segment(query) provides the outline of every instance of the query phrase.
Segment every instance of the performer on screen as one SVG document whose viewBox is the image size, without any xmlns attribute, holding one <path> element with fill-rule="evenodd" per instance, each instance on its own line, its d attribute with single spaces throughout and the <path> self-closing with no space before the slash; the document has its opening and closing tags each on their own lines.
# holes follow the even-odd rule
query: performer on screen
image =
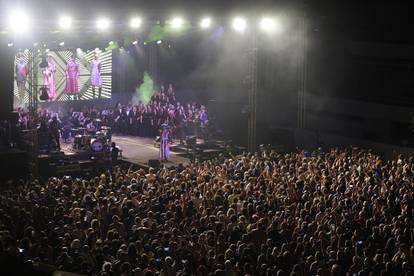
<svg viewBox="0 0 414 276">
<path fill-rule="evenodd" d="M 91 61 L 90 65 L 91 79 L 91 83 L 93 94 L 93 98 L 95 98 L 95 89 L 98 88 L 98 98 L 101 98 L 102 85 L 101 70 L 101 62 L 99 59 L 98 53 L 96 53 L 95 56 L 94 60 Z"/>
<path fill-rule="evenodd" d="M 163 124 L 162 127 L 161 135 L 160 140 L 160 148 L 159 153 L 161 161 L 168 161 L 168 159 L 170 154 L 169 143 L 170 137 L 170 132 L 169 127 L 167 124 Z"/>
<path fill-rule="evenodd" d="M 15 78 L 17 83 L 19 100 L 23 103 L 24 96 L 25 92 L 25 87 L 27 76 L 27 65 L 25 61 L 24 62 L 23 54 L 19 53 L 17 62 L 15 68 Z"/>
<path fill-rule="evenodd" d="M 78 78 L 79 76 L 78 65 L 76 62 L 76 58 L 74 54 L 72 54 L 67 64 L 66 79 L 66 93 L 69 95 L 73 95 L 74 99 L 78 99 L 79 101 L 78 88 Z"/>
<path fill-rule="evenodd" d="M 47 67 L 43 68 L 42 72 L 44 80 L 44 86 L 46 86 L 48 90 L 48 92 L 49 100 L 52 101 L 56 99 L 56 90 L 55 79 L 56 65 L 55 65 L 51 54 L 47 54 Z"/>
</svg>

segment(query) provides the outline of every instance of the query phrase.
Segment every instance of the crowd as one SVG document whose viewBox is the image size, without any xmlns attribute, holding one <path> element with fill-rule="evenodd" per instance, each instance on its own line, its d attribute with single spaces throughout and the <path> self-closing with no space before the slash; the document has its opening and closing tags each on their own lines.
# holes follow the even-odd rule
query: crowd
<svg viewBox="0 0 414 276">
<path fill-rule="evenodd" d="M 185 104 L 181 104 L 176 98 L 173 86 L 170 83 L 167 90 L 162 85 L 160 90 L 153 94 L 149 102 L 145 104 L 141 101 L 135 104 L 131 103 L 125 104 L 118 103 L 115 107 L 105 107 L 101 108 L 93 107 L 87 107 L 77 110 L 73 107 L 65 110 L 39 109 L 33 123 L 38 125 L 42 122 L 50 123 L 55 116 L 62 124 L 61 128 L 69 130 L 76 128 L 86 128 L 90 130 L 98 130 L 103 126 L 111 127 L 113 132 L 121 134 L 136 135 L 146 137 L 154 137 L 158 135 L 162 124 L 168 124 L 171 128 L 173 137 L 180 140 L 184 139 L 186 135 L 196 135 L 202 138 L 206 136 L 206 127 L 208 123 L 208 117 L 206 107 L 195 102 Z M 27 109 L 18 108 L 20 129 L 27 129 L 30 124 Z"/>
<path fill-rule="evenodd" d="M 351 148 L 343 150 L 316 151 L 311 154 L 296 153 L 282 154 L 270 151 L 234 156 L 229 152 L 213 160 L 167 169 L 132 170 L 118 167 L 89 179 L 51 178 L 44 182 L 38 180 L 11 182 L 1 186 L 0 219 L 1 241 L 0 250 L 25 260 L 32 260 L 54 265 L 63 270 L 94 275 L 254 275 L 413 275 L 414 269 L 413 193 L 414 159 L 401 157 L 383 162 L 379 156 L 365 150 Z"/>
</svg>

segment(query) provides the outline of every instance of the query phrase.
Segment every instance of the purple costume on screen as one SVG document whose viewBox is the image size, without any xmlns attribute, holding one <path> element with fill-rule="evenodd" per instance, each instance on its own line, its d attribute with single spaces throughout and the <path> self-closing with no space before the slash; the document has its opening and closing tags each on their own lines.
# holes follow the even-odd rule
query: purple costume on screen
<svg viewBox="0 0 414 276">
<path fill-rule="evenodd" d="M 102 86 L 101 69 L 101 61 L 97 59 L 93 59 L 90 64 L 91 76 L 91 85 L 95 87 L 100 87 Z"/>
</svg>

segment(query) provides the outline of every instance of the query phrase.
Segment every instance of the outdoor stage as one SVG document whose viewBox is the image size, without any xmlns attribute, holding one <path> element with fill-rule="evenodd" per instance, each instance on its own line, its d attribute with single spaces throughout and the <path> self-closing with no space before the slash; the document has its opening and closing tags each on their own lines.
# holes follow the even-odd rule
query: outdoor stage
<svg viewBox="0 0 414 276">
<path fill-rule="evenodd" d="M 144 167 L 150 167 L 149 160 L 159 160 L 159 148 L 155 146 L 155 142 L 154 138 L 123 135 L 112 135 L 112 142 L 115 142 L 118 148 L 120 148 L 121 152 L 119 159 L 125 162 L 129 162 Z M 170 147 L 170 157 L 168 161 L 161 163 L 167 167 L 177 166 L 181 164 L 185 165 L 189 164 L 191 159 L 197 159 L 202 160 L 211 158 L 217 156 L 225 151 L 225 146 L 223 141 L 212 141 L 206 142 L 201 139 L 197 139 L 195 145 L 190 149 L 184 144 L 172 143 Z M 102 157 L 103 152 L 93 152 L 90 150 L 82 150 L 78 149 L 73 146 L 73 140 L 71 140 L 67 143 L 61 142 L 61 151 L 63 152 L 64 156 L 81 161 L 84 160 L 89 160 L 95 157 Z"/>
<path fill-rule="evenodd" d="M 133 136 L 118 136 L 116 135 L 112 137 L 112 141 L 122 150 L 122 160 L 136 164 L 144 166 L 148 166 L 148 160 L 156 159 L 159 160 L 159 148 L 154 146 L 154 138 L 150 138 Z M 165 166 L 169 167 L 172 166 L 176 166 L 181 163 L 181 164 L 185 165 L 189 163 L 190 159 L 186 157 L 181 153 L 171 151 L 170 157 L 168 162 L 164 162 Z"/>
</svg>

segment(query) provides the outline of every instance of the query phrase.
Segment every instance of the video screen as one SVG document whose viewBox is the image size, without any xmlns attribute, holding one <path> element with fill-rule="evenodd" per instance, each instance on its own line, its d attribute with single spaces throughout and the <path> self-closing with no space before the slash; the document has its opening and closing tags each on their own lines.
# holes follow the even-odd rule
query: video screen
<svg viewBox="0 0 414 276">
<path fill-rule="evenodd" d="M 43 53 L 28 51 L 20 52 L 16 54 L 14 68 L 15 73 L 14 92 L 14 107 L 28 105 L 31 90 L 39 95 L 46 94 L 48 99 L 42 101 L 58 101 L 81 100 L 88 100 L 100 98 L 111 98 L 112 78 L 112 51 L 82 51 L 78 49 L 76 52 L 68 51 L 50 51 Z"/>
</svg>

